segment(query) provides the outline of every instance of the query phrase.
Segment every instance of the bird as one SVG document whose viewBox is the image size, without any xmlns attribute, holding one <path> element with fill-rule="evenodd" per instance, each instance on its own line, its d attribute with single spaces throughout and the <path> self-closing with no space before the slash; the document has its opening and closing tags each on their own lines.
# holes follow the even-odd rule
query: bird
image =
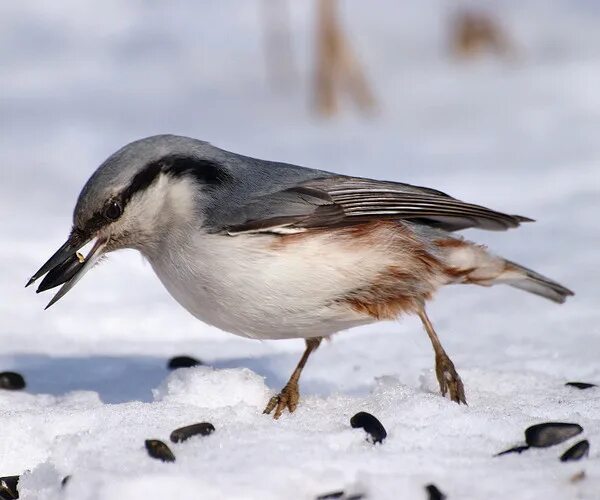
<svg viewBox="0 0 600 500">
<path fill-rule="evenodd" d="M 457 403 L 467 404 L 462 380 L 440 340 L 425 308 L 438 288 L 451 284 L 495 285 L 506 284 L 561 304 L 574 293 L 564 286 L 528 268 L 494 254 L 457 233 L 468 228 L 499 231 L 514 228 L 533 219 L 499 212 L 457 199 L 437 190 L 398 182 L 362 178 L 239 155 L 194 138 L 172 135 L 156 135 L 129 143 L 106 159 L 88 179 L 77 199 L 69 238 L 29 280 L 27 287 L 43 276 L 37 293 L 63 285 L 45 308 L 59 300 L 107 253 L 126 248 L 139 250 L 171 296 L 195 317 L 226 332 L 252 339 L 305 339 L 306 349 L 286 385 L 267 402 L 264 412 L 278 419 L 285 411 L 294 412 L 300 399 L 299 380 L 307 361 L 323 339 L 350 328 L 409 315 L 418 315 L 432 344 L 435 357 L 435 372 L 442 395 Z M 85 257 L 78 250 L 93 242 Z"/>
</svg>

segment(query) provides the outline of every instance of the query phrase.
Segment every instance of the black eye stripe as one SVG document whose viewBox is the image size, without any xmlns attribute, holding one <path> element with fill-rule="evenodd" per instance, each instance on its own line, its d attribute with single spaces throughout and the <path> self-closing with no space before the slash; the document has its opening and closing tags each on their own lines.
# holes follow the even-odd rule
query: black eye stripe
<svg viewBox="0 0 600 500">
<path fill-rule="evenodd" d="M 175 156 L 164 160 L 164 169 L 165 173 L 178 177 L 184 176 L 188 175 L 203 185 L 214 186 L 223 184 L 230 180 L 230 175 L 224 168 L 215 161 L 190 157 Z"/>
<path fill-rule="evenodd" d="M 127 188 L 121 193 L 121 198 L 123 205 L 126 205 L 135 194 L 146 189 L 155 182 L 162 170 L 162 166 L 161 162 L 153 162 L 146 167 L 137 174 L 134 177 Z"/>
<path fill-rule="evenodd" d="M 176 177 L 188 176 L 201 184 L 208 186 L 213 186 L 220 185 L 230 180 L 228 172 L 216 162 L 209 160 L 176 155 L 164 157 L 157 161 L 153 162 L 148 165 L 133 178 L 130 184 L 123 192 L 121 197 L 124 205 L 137 193 L 146 189 L 155 182 L 161 172 Z"/>
<path fill-rule="evenodd" d="M 120 217 L 129 201 L 138 193 L 150 187 L 158 178 L 161 173 L 180 178 L 185 177 L 191 178 L 200 184 L 207 187 L 215 187 L 229 182 L 231 178 L 227 170 L 216 161 L 180 155 L 169 155 L 150 163 L 133 177 L 130 183 L 120 194 L 116 200 L 119 205 L 120 211 L 119 215 L 112 219 L 107 212 L 108 205 L 100 212 L 95 214 L 88 222 L 85 229 L 87 234 L 92 234 Z"/>
</svg>

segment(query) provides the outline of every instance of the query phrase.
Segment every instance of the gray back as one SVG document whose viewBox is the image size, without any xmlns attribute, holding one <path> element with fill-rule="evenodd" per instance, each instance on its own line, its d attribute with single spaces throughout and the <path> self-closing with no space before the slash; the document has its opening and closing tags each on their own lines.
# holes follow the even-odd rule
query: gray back
<svg viewBox="0 0 600 500">
<path fill-rule="evenodd" d="M 78 198 L 74 213 L 74 224 L 81 226 L 101 209 L 106 200 L 127 188 L 135 177 L 150 165 L 164 157 L 176 155 L 198 160 L 198 168 L 201 169 L 203 162 L 210 162 L 218 166 L 226 175 L 228 181 L 209 189 L 210 196 L 199 198 L 199 208 L 204 214 L 205 224 L 214 230 L 220 230 L 223 221 L 231 218 L 232 210 L 244 206 L 254 198 L 279 191 L 303 181 L 333 174 L 282 163 L 261 160 L 240 155 L 217 148 L 206 142 L 187 137 L 171 135 L 159 135 L 146 138 L 130 143 L 116 152 L 103 162 L 86 183 Z"/>
</svg>

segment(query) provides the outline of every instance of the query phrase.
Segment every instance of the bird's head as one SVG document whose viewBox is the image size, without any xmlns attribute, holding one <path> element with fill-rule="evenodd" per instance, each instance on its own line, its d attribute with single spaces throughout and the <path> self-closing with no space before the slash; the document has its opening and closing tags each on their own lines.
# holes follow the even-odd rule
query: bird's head
<svg viewBox="0 0 600 500">
<path fill-rule="evenodd" d="M 162 135 L 147 138 L 129 144 L 109 157 L 93 174 L 82 189 L 76 204 L 73 216 L 73 227 L 67 240 L 43 266 L 30 279 L 27 286 L 46 274 L 36 292 L 40 292 L 63 285 L 47 306 L 51 305 L 67 293 L 105 253 L 124 248 L 134 248 L 146 253 L 160 243 L 161 236 L 175 223 L 180 223 L 184 220 L 199 224 L 202 217 L 203 198 L 209 198 L 211 191 L 228 182 L 230 174 L 218 157 L 222 151 L 207 143 L 186 137 Z M 90 242 L 94 243 L 86 256 L 82 256 L 78 251 Z"/>
</svg>

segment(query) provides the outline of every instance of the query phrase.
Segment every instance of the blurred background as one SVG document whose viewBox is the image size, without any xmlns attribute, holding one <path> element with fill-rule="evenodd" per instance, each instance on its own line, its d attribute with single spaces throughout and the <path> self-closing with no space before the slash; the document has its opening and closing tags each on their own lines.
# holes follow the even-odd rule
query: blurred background
<svg viewBox="0 0 600 500">
<path fill-rule="evenodd" d="M 477 293 L 455 289 L 433 306 L 442 323 L 456 312 L 501 303 L 508 304 L 527 328 L 529 310 L 557 321 L 586 322 L 597 305 L 600 168 L 600 2 L 592 0 L 501 0 L 495 1 L 421 0 L 417 2 L 343 0 L 220 0 L 216 2 L 132 0 L 38 2 L 22 1 L 0 3 L 0 324 L 5 353 L 139 353 L 142 339 L 147 353 L 174 354 L 202 339 L 214 341 L 213 356 L 219 356 L 219 343 L 232 339 L 199 323 L 177 307 L 136 253 L 122 252 L 88 275 L 71 295 L 47 312 L 41 311 L 49 299 L 22 288 L 28 278 L 66 238 L 76 197 L 87 178 L 106 157 L 128 142 L 151 134 L 170 133 L 192 136 L 239 153 L 350 174 L 401 181 L 438 188 L 461 199 L 536 218 L 539 222 L 506 234 L 466 233 L 501 253 L 571 286 L 579 293 L 570 307 L 552 308 L 537 299 L 501 288 Z M 491 319 L 484 315 L 463 326 L 490 330 Z M 413 334 L 410 341 L 423 346 L 423 366 L 431 362 L 425 339 Z"/>
</svg>

